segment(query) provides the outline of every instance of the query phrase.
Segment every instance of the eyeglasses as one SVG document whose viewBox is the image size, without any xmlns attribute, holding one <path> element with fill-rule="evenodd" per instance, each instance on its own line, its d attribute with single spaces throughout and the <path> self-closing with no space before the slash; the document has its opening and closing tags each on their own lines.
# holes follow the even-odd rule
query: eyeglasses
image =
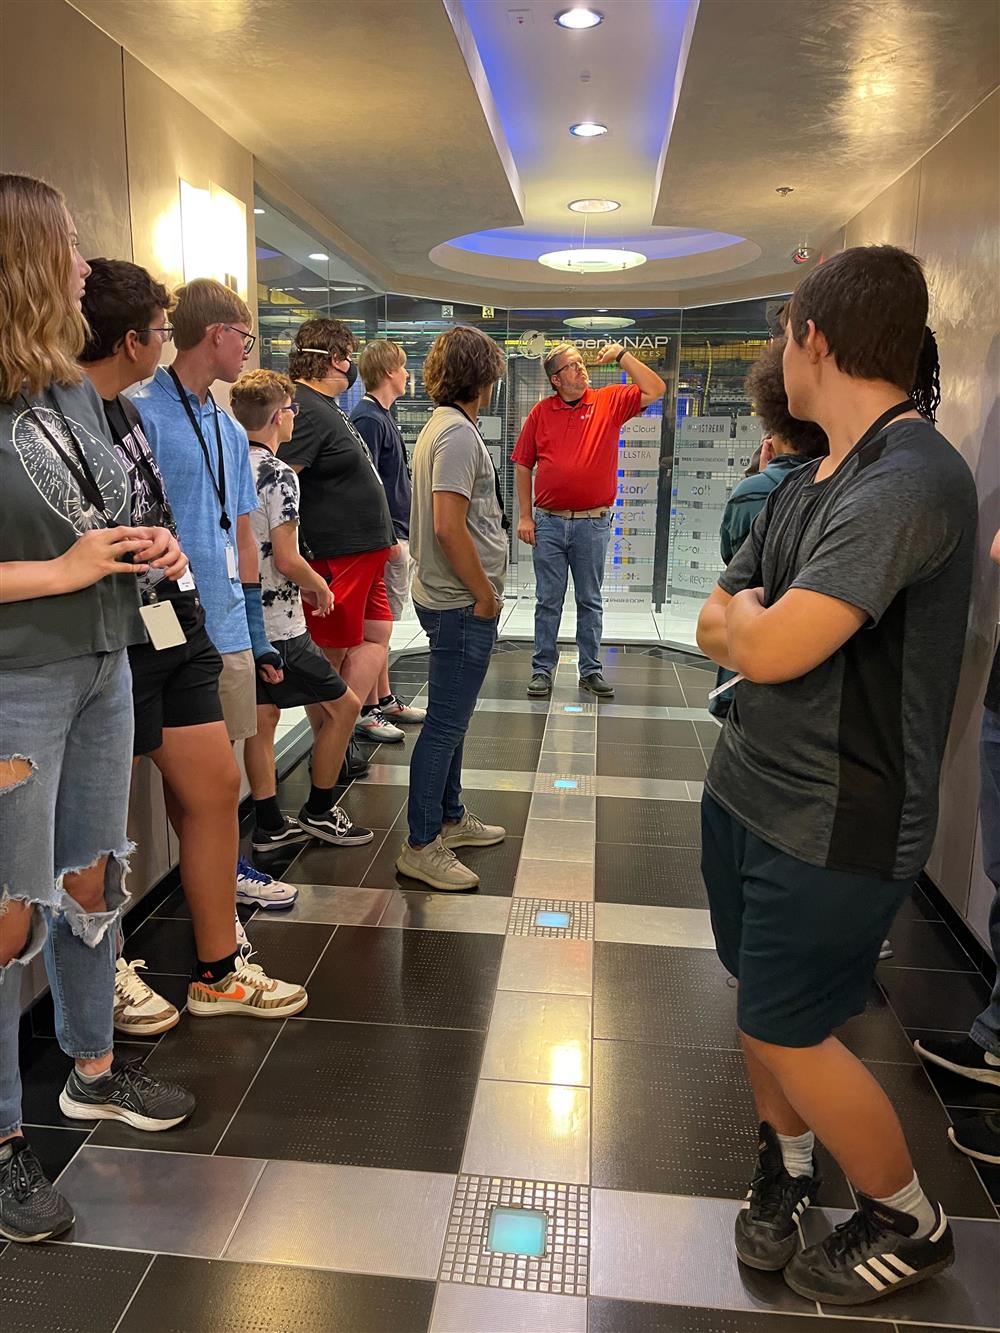
<svg viewBox="0 0 1000 1333">
<path fill-rule="evenodd" d="M 244 353 L 247 354 L 251 351 L 256 341 L 256 335 L 249 333 L 228 324 L 222 324 L 223 328 L 237 333 L 242 337 Z"/>
<path fill-rule="evenodd" d="M 560 375 L 566 370 L 576 370 L 584 367 L 585 363 L 581 360 L 569 362 L 551 373 L 554 375 Z"/>
<path fill-rule="evenodd" d="M 274 414 L 275 418 L 282 413 L 290 412 L 293 416 L 297 416 L 300 410 L 300 404 L 297 402 L 292 402 L 291 404 L 277 408 Z"/>
<path fill-rule="evenodd" d="M 168 325 L 163 325 L 139 330 L 135 331 L 140 334 L 144 334 L 155 333 L 159 335 L 162 342 L 167 343 L 172 342 L 174 335 L 174 330 L 172 326 Z"/>
</svg>

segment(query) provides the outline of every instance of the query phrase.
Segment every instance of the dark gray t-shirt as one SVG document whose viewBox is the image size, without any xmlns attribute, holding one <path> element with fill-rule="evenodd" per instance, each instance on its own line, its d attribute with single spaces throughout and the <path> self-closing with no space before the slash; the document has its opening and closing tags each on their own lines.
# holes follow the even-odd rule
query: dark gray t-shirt
<svg viewBox="0 0 1000 1333">
<path fill-rule="evenodd" d="M 778 685 L 739 684 L 705 783 L 710 793 L 740 821 L 768 843 L 810 864 L 889 879 L 906 879 L 923 868 L 935 833 L 939 774 L 964 647 L 976 535 L 977 499 L 972 475 L 961 456 L 927 421 L 896 421 L 854 449 L 830 478 L 815 483 L 820 461 L 794 471 L 773 494 L 718 584 L 729 594 L 762 586 L 768 607 L 790 588 L 808 589 L 849 603 L 868 613 L 869 621 L 827 660 L 802 677 Z"/>
<path fill-rule="evenodd" d="M 90 528 L 130 524 L 130 493 L 127 475 L 110 438 L 101 400 L 87 378 L 77 385 L 53 387 L 30 401 L 34 416 L 20 399 L 0 405 L 0 561 L 47 561 L 62 555 Z M 116 651 L 146 638 L 138 612 L 139 601 L 135 575 L 115 574 L 76 592 L 0 604 L 0 670 L 28 668 L 93 653 Z M 71 458 L 75 458 L 57 403 L 88 462 L 105 502 L 106 519 L 87 501 L 75 479 L 39 427 L 39 419 Z"/>
</svg>

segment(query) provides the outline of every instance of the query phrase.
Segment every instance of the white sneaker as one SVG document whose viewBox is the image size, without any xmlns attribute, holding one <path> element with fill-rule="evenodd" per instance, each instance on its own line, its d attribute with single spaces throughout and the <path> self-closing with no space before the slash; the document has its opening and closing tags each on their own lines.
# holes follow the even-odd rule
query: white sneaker
<svg viewBox="0 0 1000 1333">
<path fill-rule="evenodd" d="M 446 849 L 462 846 L 490 846 L 503 841 L 507 831 L 501 826 L 488 825 L 467 809 L 465 809 L 461 820 L 456 823 L 444 823 L 441 832 L 441 839 Z"/>
<path fill-rule="evenodd" d="M 890 940 L 887 938 L 882 941 L 879 954 L 879 962 L 894 958 L 894 950 Z"/>
<path fill-rule="evenodd" d="M 278 910 L 292 907 L 298 896 L 298 889 L 294 886 L 274 879 L 269 875 L 259 870 L 241 856 L 238 861 L 236 883 L 236 897 L 238 901 L 255 905 L 264 910 Z"/>
<path fill-rule="evenodd" d="M 361 739 L 378 743 L 395 743 L 404 741 L 405 734 L 402 729 L 388 722 L 378 707 L 374 707 L 366 714 L 360 716 L 355 726 L 355 735 Z"/>
<path fill-rule="evenodd" d="M 413 848 L 408 840 L 404 841 L 396 863 L 399 874 L 416 879 L 442 891 L 461 891 L 475 889 L 479 883 L 479 876 L 460 862 L 452 851 L 445 846 L 440 836 L 435 841 L 420 849 Z"/>
<path fill-rule="evenodd" d="M 308 996 L 303 987 L 268 977 L 260 965 L 249 961 L 248 957 L 238 957 L 233 972 L 213 984 L 194 979 L 189 983 L 187 1011 L 197 1016 L 220 1016 L 228 1014 L 245 1014 L 256 1018 L 281 1019 L 299 1013 L 308 1004 Z"/>
<path fill-rule="evenodd" d="M 146 969 L 145 960 L 138 960 L 128 963 L 122 958 L 117 958 L 114 982 L 114 1028 L 121 1033 L 131 1035 L 156 1035 L 172 1028 L 180 1021 L 177 1008 L 151 989 L 138 975 L 138 969 Z"/>
<path fill-rule="evenodd" d="M 388 702 L 380 702 L 379 709 L 383 717 L 393 722 L 412 723 L 410 724 L 422 723 L 426 718 L 426 710 L 415 706 L 409 705 L 398 699 L 395 695 L 390 695 Z"/>
</svg>

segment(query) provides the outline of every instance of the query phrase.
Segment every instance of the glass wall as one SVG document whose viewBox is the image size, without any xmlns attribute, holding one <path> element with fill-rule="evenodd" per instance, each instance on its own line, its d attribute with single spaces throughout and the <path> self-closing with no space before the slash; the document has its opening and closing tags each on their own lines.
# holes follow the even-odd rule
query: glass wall
<svg viewBox="0 0 1000 1333">
<path fill-rule="evenodd" d="M 693 645 L 697 611 L 720 573 L 719 528 L 726 499 L 749 465 L 762 435 L 743 388 L 746 374 L 768 337 L 768 320 L 783 297 L 690 309 L 644 309 L 603 311 L 507 309 L 380 293 L 301 225 L 261 199 L 256 212 L 261 365 L 284 371 L 294 331 L 304 320 L 322 315 L 346 321 L 362 343 L 374 337 L 391 337 L 405 348 L 410 375 L 408 387 L 393 409 L 409 451 L 433 407 L 423 387 L 422 365 L 435 336 L 457 323 L 479 327 L 504 348 L 509 369 L 479 427 L 498 467 L 507 510 L 512 519 L 510 565 L 504 632 L 508 637 L 531 637 L 535 586 L 530 552 L 516 537 L 517 503 L 510 455 L 529 409 L 550 392 L 540 363 L 546 349 L 563 340 L 579 345 L 595 387 L 628 379 L 617 365 L 594 365 L 601 346 L 617 340 L 658 372 L 667 384 L 664 399 L 622 427 L 613 533 L 605 581 L 605 638 Z M 363 391 L 360 381 L 340 402 L 348 412 Z M 572 594 L 570 590 L 562 634 L 572 634 Z"/>
</svg>

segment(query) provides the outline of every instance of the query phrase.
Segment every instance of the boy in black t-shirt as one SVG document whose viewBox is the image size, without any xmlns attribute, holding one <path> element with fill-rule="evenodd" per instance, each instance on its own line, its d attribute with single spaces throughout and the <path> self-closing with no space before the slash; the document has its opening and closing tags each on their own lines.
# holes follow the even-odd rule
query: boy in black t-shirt
<svg viewBox="0 0 1000 1333">
<path fill-rule="evenodd" d="M 191 571 L 176 583 L 144 574 L 139 580 L 149 641 L 129 648 L 135 718 L 134 755 L 148 755 L 161 772 L 168 816 L 180 841 L 181 880 L 191 913 L 197 956 L 188 990 L 187 1012 L 202 1016 L 252 1012 L 253 1016 L 280 1019 L 299 1012 L 308 1003 L 304 988 L 270 978 L 250 960 L 250 948 L 236 915 L 233 870 L 238 854 L 239 773 L 228 738 L 217 688 L 222 661 L 208 635 Z M 152 375 L 171 332 L 167 316 L 172 297 L 143 269 L 126 261 L 93 260 L 82 306 L 92 334 L 83 358 L 84 367 L 101 398 L 118 453 L 131 479 L 133 522 L 155 522 L 177 531 L 163 481 L 147 443 L 138 409 L 120 394 L 131 385 Z M 140 964 L 118 959 L 115 983 L 115 1027 L 119 1032 L 149 1035 L 165 1031 L 179 1022 L 178 1009 L 153 991 L 138 974 Z"/>
<path fill-rule="evenodd" d="M 796 1293 L 824 1304 L 859 1305 L 929 1277 L 954 1262 L 952 1233 L 942 1209 L 921 1190 L 896 1113 L 868 1069 L 832 1034 L 864 1010 L 885 932 L 931 848 L 935 828 L 938 777 L 963 654 L 977 519 L 976 489 L 965 461 L 931 425 L 938 400 L 936 347 L 927 326 L 928 290 L 917 259 L 891 246 L 845 250 L 809 273 L 789 303 L 783 370 L 790 412 L 825 429 L 830 456 L 797 469 L 776 489 L 700 614 L 697 642 L 714 661 L 742 675 L 706 780 L 702 808 L 702 864 L 720 959 L 739 981 L 738 1022 L 761 1124 L 759 1167 L 736 1223 L 736 1253 L 750 1267 L 779 1270 Z M 799 1252 L 799 1218 L 818 1190 L 813 1135 L 825 1144 L 856 1189 L 861 1210 L 822 1243 Z"/>
</svg>

